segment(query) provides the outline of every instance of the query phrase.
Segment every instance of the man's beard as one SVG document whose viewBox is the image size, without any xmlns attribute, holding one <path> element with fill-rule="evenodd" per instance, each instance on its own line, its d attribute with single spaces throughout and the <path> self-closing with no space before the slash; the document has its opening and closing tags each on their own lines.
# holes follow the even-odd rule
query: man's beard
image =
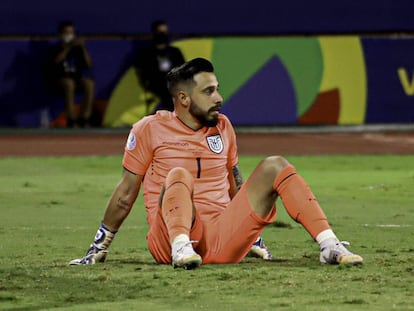
<svg viewBox="0 0 414 311">
<path fill-rule="evenodd" d="M 213 107 L 209 110 L 206 112 L 200 109 L 198 105 L 192 100 L 189 110 L 189 112 L 192 116 L 198 120 L 203 127 L 213 127 L 217 125 L 219 120 L 218 115 L 219 114 L 210 115 L 210 111 L 215 111 L 217 107 Z"/>
</svg>

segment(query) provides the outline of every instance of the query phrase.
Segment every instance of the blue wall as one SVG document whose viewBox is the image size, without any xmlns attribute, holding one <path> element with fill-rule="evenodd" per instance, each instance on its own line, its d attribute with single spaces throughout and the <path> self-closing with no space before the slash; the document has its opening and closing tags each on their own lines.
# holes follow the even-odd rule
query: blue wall
<svg viewBox="0 0 414 311">
<path fill-rule="evenodd" d="M 41 35 L 55 34 L 57 22 L 63 19 L 73 19 L 82 33 L 87 34 L 127 34 L 148 33 L 151 20 L 162 18 L 169 22 L 173 32 L 184 34 L 243 34 L 318 33 L 398 31 L 414 31 L 414 0 L 366 0 L 360 1 L 338 0 L 303 1 L 298 0 L 280 1 L 275 0 L 255 1 L 232 1 L 212 0 L 207 1 L 177 0 L 140 1 L 132 0 L 104 1 L 90 0 L 86 1 L 76 0 L 66 1 L 44 0 L 40 1 L 24 0 L 1 0 L 0 5 L 0 34 Z"/>
<path fill-rule="evenodd" d="M 303 34 L 382 32 L 414 32 L 414 0 L 314 1 L 292 0 L 288 1 L 266 0 L 257 2 L 212 0 L 203 2 L 190 0 L 178 1 L 142 1 L 130 0 L 106 1 L 88 0 L 56 1 L 0 0 L 0 48 L 0 126 L 38 126 L 36 117 L 43 106 L 51 107 L 52 119 L 63 110 L 62 100 L 52 97 L 46 92 L 41 75 L 41 66 L 48 40 L 10 39 L 3 36 L 55 36 L 58 21 L 69 19 L 74 21 L 80 33 L 93 36 L 114 34 L 113 38 L 89 40 L 87 44 L 94 59 L 96 82 L 96 98 L 103 101 L 108 100 L 116 84 L 130 66 L 137 42 L 128 39 L 122 40 L 123 35 L 148 34 L 151 21 L 162 18 L 168 21 L 172 32 L 186 36 L 225 35 L 247 34 L 252 36 L 264 34 Z M 414 119 L 411 109 L 405 119 L 397 118 L 385 108 L 379 113 L 371 114 L 378 106 L 387 107 L 395 101 L 411 108 L 411 100 L 414 96 L 414 82 L 412 78 L 413 56 L 406 53 L 408 45 L 410 52 L 414 42 L 414 38 L 399 41 L 386 38 L 377 41 L 373 38 L 363 38 L 364 49 L 368 56 L 366 66 L 377 70 L 368 71 L 368 81 L 372 87 L 368 91 L 368 106 L 366 122 L 410 122 Z M 401 93 L 401 84 L 395 71 L 401 66 L 407 71 L 409 94 Z M 381 90 L 386 93 L 374 93 L 373 89 Z"/>
<path fill-rule="evenodd" d="M 272 38 L 256 37 L 224 37 L 199 40 L 183 40 L 179 42 L 188 58 L 204 55 L 211 58 L 216 65 L 218 77 L 223 84 L 221 90 L 225 100 L 223 110 L 236 125 L 254 124 L 259 125 L 298 124 L 337 124 L 390 123 L 414 123 L 414 37 L 391 38 L 354 36 L 349 44 L 349 36 Z M 62 98 L 53 96 L 48 93 L 42 79 L 42 64 L 49 44 L 48 40 L 0 40 L 0 127 L 35 127 L 40 125 L 40 111 L 47 107 L 54 121 L 64 110 Z M 118 106 L 125 103 L 124 97 L 120 102 L 111 99 L 116 89 L 130 72 L 134 56 L 143 41 L 111 39 L 87 40 L 87 45 L 93 59 L 96 87 L 96 100 L 104 107 L 119 107 L 122 114 L 129 106 Z M 123 88 L 131 100 L 132 107 L 138 106 L 140 96 L 136 81 Z M 233 85 L 235 75 L 239 77 L 246 76 L 238 85 Z M 245 53 L 240 53 L 240 45 L 245 47 Z M 261 109 L 254 106 L 254 102 L 260 102 Z M 272 114 L 276 107 L 279 114 Z M 238 58 L 233 57 L 239 50 Z M 108 110 L 101 115 L 109 115 Z M 234 90 L 226 93 L 230 87 Z M 202 44 L 201 51 L 197 44 Z M 301 120 L 306 115 L 307 121 Z"/>
</svg>

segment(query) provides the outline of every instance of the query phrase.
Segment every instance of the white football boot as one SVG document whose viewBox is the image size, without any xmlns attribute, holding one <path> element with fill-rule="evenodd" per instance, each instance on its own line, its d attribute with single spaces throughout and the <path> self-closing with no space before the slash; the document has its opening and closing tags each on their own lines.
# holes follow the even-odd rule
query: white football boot
<svg viewBox="0 0 414 311">
<path fill-rule="evenodd" d="M 337 241 L 337 242 L 328 246 L 321 250 L 320 255 L 320 262 L 324 264 L 337 264 L 352 265 L 356 265 L 363 264 L 363 258 L 356 254 L 351 253 L 350 251 L 346 249 L 344 245 L 350 245 L 350 243 L 345 241 Z"/>
<path fill-rule="evenodd" d="M 194 269 L 198 267 L 202 264 L 202 259 L 200 255 L 195 252 L 191 244 L 197 241 L 184 241 L 182 242 L 173 243 L 172 248 L 172 264 L 174 268 L 179 268 L 181 267 L 187 270 Z"/>
</svg>

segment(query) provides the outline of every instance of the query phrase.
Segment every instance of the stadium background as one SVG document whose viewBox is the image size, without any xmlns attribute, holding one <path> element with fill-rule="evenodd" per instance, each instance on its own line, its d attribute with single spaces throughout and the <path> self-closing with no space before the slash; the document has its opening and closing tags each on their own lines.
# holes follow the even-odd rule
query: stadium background
<svg viewBox="0 0 414 311">
<path fill-rule="evenodd" d="M 147 39 L 151 21 L 160 18 L 168 21 L 172 32 L 176 35 L 174 44 L 182 48 L 186 59 L 203 55 L 215 63 L 225 101 L 223 110 L 236 126 L 312 125 L 411 124 L 414 119 L 414 38 L 411 34 L 414 24 L 411 14 L 414 4 L 410 1 L 365 1 L 360 3 L 319 1 L 310 3 L 303 1 L 260 1 L 255 3 L 240 1 L 211 1 L 204 3 L 189 1 L 159 1 L 138 3 L 131 0 L 117 1 L 116 5 L 94 1 L 82 2 L 78 0 L 60 3 L 48 0 L 40 4 L 28 1 L 1 1 L 0 6 L 0 112 L 0 127 L 40 127 L 45 111 L 52 125 L 57 125 L 63 109 L 62 99 L 47 94 L 42 81 L 41 66 L 46 48 L 56 37 L 56 26 L 60 20 L 72 19 L 82 35 L 86 36 L 95 65 L 96 91 L 95 111 L 105 127 L 128 126 L 145 114 L 144 94 L 131 68 L 134 53 Z"/>
</svg>

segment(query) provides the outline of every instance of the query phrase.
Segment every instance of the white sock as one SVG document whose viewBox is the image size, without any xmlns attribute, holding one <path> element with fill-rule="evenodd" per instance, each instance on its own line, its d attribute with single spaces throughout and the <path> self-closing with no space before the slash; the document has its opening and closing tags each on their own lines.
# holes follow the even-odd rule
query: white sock
<svg viewBox="0 0 414 311">
<path fill-rule="evenodd" d="M 328 229 L 321 232 L 317 235 L 315 239 L 318 243 L 320 245 L 320 249 L 322 250 L 326 248 L 328 246 L 336 243 L 338 240 L 336 236 L 332 230 L 330 229 Z"/>
<path fill-rule="evenodd" d="M 184 234 L 179 234 L 179 235 L 175 237 L 172 243 L 172 245 L 177 244 L 175 243 L 189 242 L 190 240 L 188 235 Z"/>
</svg>

